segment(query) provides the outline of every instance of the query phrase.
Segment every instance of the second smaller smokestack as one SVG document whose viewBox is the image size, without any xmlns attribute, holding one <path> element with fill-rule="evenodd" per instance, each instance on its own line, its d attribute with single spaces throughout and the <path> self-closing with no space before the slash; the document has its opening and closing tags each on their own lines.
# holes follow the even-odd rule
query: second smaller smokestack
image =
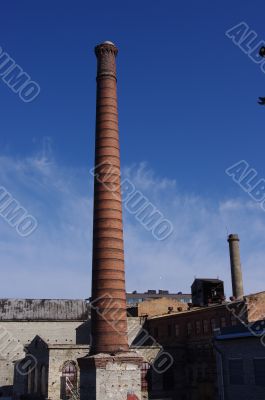
<svg viewBox="0 0 265 400">
<path fill-rule="evenodd" d="M 228 240 L 230 253 L 231 271 L 232 281 L 233 297 L 237 300 L 238 300 L 242 299 L 244 295 L 243 284 L 241 265 L 240 255 L 239 242 L 240 240 L 237 234 L 231 234 L 228 236 Z"/>
</svg>

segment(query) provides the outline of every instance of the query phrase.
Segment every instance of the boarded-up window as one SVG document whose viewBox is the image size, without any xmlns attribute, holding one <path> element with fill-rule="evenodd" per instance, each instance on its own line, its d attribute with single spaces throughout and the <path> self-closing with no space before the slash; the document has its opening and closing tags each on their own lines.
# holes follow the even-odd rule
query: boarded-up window
<svg viewBox="0 0 265 400">
<path fill-rule="evenodd" d="M 254 368 L 255 380 L 255 384 L 261 386 L 265 386 L 265 358 L 262 358 L 258 359 L 254 359 Z"/>
<path fill-rule="evenodd" d="M 241 359 L 230 359 L 229 362 L 229 380 L 231 385 L 243 385 L 244 383 L 244 375 L 243 360 Z"/>
</svg>

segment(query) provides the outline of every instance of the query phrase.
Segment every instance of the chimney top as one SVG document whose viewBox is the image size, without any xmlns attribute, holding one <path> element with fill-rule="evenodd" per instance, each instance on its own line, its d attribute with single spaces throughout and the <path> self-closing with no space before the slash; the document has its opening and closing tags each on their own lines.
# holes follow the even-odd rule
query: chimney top
<svg viewBox="0 0 265 400">
<path fill-rule="evenodd" d="M 99 44 L 95 47 L 95 53 L 97 57 L 100 56 L 102 56 L 108 54 L 109 52 L 114 54 L 116 56 L 118 52 L 118 49 L 113 42 L 109 41 L 105 41 Z"/>
<path fill-rule="evenodd" d="M 229 242 L 230 241 L 240 241 L 238 234 L 229 234 L 227 241 Z"/>
<path fill-rule="evenodd" d="M 109 41 L 105 41 L 101 44 L 107 44 L 115 46 L 115 44 L 113 42 Z"/>
</svg>

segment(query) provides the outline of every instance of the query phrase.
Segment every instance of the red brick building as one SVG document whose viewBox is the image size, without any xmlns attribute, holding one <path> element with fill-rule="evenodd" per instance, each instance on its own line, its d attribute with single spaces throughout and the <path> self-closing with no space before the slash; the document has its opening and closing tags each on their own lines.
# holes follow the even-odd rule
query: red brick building
<svg viewBox="0 0 265 400">
<path fill-rule="evenodd" d="M 172 355 L 174 361 L 170 369 L 165 372 L 162 377 L 157 377 L 155 371 L 153 371 L 151 381 L 160 380 L 160 386 L 152 387 L 152 382 L 150 382 L 150 391 L 154 399 L 159 395 L 167 396 L 172 399 L 191 400 L 213 400 L 218 399 L 218 392 L 216 358 L 213 342 L 214 337 L 223 328 L 243 325 L 247 326 L 254 320 L 263 319 L 264 315 L 264 308 L 265 292 L 254 295 L 246 296 L 241 301 L 225 302 L 221 304 L 215 304 L 202 307 L 191 307 L 189 310 L 170 314 L 147 318 L 145 326 L 152 337 L 162 346 L 164 350 Z"/>
</svg>

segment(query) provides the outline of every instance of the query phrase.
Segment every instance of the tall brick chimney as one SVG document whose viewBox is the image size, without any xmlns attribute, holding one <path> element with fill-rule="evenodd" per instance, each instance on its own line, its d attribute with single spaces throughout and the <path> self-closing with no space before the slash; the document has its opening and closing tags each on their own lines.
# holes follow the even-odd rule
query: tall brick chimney
<svg viewBox="0 0 265 400">
<path fill-rule="evenodd" d="M 95 159 L 94 198 L 93 237 L 92 284 L 92 308 L 91 313 L 92 335 L 92 343 L 91 354 L 124 352 L 128 350 L 126 301 L 124 255 L 122 208 L 120 185 L 120 160 L 117 101 L 116 57 L 119 49 L 111 42 L 107 41 L 95 47 L 95 52 L 97 59 L 97 98 L 96 121 Z"/>
<path fill-rule="evenodd" d="M 230 234 L 228 237 L 229 248 L 230 252 L 231 272 L 232 282 L 233 296 L 236 300 L 241 299 L 244 297 L 243 283 L 241 265 L 240 255 L 239 242 L 240 240 L 237 234 Z"/>
<path fill-rule="evenodd" d="M 135 393 L 136 399 L 141 399 L 141 366 L 144 360 L 135 350 L 129 349 L 128 343 L 124 261 L 122 209 L 120 182 L 120 163 L 116 82 L 116 58 L 118 50 L 112 42 L 105 42 L 95 47 L 97 59 L 97 96 L 94 197 L 92 280 L 91 320 L 92 345 L 88 355 L 78 359 L 80 371 L 80 397 L 89 400 L 105 400 L 109 399 L 122 400 L 127 398 L 128 393 Z"/>
</svg>

